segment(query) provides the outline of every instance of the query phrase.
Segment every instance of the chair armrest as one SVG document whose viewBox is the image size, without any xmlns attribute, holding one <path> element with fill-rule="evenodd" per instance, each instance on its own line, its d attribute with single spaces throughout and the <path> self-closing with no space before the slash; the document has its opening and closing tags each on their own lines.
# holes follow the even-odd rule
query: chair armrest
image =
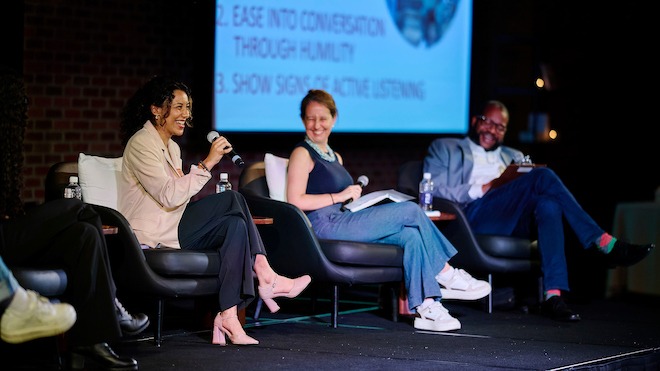
<svg viewBox="0 0 660 371">
<path fill-rule="evenodd" d="M 239 190 L 245 197 L 252 214 L 273 218 L 273 224 L 259 226 L 259 230 L 267 252 L 269 262 L 278 273 L 291 276 L 296 276 L 304 274 L 313 274 L 315 280 L 327 281 L 334 274 L 341 274 L 332 270 L 335 264 L 329 261 L 323 252 L 319 242 L 306 215 L 297 207 L 289 203 L 255 195 L 248 191 Z"/>
<path fill-rule="evenodd" d="M 172 285 L 168 283 L 166 278 L 158 275 L 149 267 L 139 242 L 126 218 L 118 210 L 99 205 L 92 205 L 94 209 L 100 216 L 103 224 L 118 227 L 118 233 L 113 235 L 106 235 L 109 256 L 115 282 L 118 287 L 128 291 L 173 297 L 178 295 Z"/>
<path fill-rule="evenodd" d="M 535 267 L 536 263 L 534 259 L 521 258 L 526 247 L 530 251 L 528 256 L 534 258 L 533 242 L 526 239 L 506 236 L 484 235 L 475 235 L 468 223 L 467 218 L 459 204 L 451 200 L 434 197 L 434 208 L 444 213 L 452 213 L 456 215 L 456 219 L 439 223 L 439 228 L 448 240 L 458 249 L 458 253 L 451 259 L 451 264 L 457 267 L 464 268 L 471 272 L 478 272 L 487 273 L 498 272 L 502 273 L 509 272 L 529 271 Z M 509 251 L 501 256 L 492 255 L 481 243 L 489 243 L 491 250 L 498 248 L 503 251 Z M 505 246 L 497 246 L 498 243 Z M 516 252 L 512 256 L 511 252 Z"/>
</svg>

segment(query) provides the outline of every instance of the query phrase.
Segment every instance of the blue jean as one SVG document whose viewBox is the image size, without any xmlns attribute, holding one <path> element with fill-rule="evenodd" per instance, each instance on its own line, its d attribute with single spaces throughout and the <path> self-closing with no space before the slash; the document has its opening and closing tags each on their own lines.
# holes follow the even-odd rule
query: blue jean
<svg viewBox="0 0 660 371">
<path fill-rule="evenodd" d="M 596 243 L 604 232 L 583 209 L 555 173 L 550 168 L 540 167 L 500 187 L 491 190 L 482 197 L 468 204 L 465 211 L 469 223 L 475 233 L 482 234 L 508 235 L 523 237 L 531 237 L 535 235 L 533 229 L 535 225 L 541 259 L 545 290 L 554 289 L 569 290 L 567 266 L 564 248 L 565 243 L 563 225 L 564 218 L 575 234 L 583 247 L 587 248 Z"/>
<path fill-rule="evenodd" d="M 10 270 L 5 264 L 1 256 L 0 259 L 0 302 L 12 297 L 19 285 Z"/>
<path fill-rule="evenodd" d="M 324 239 L 339 239 L 363 242 L 383 243 L 401 246 L 404 250 L 404 278 L 410 310 L 420 305 L 425 298 L 441 298 L 440 286 L 434 277 L 441 271 L 445 264 L 457 251 L 415 202 L 391 203 L 370 207 L 357 212 L 341 212 L 339 203 L 310 212 L 307 214 L 317 236 Z"/>
</svg>

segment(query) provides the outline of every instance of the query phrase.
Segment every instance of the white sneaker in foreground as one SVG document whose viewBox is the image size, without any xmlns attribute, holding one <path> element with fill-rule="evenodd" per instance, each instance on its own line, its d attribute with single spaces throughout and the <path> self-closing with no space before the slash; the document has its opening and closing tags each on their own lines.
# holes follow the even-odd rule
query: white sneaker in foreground
<svg viewBox="0 0 660 371">
<path fill-rule="evenodd" d="M 67 331 L 72 327 L 76 320 L 76 311 L 70 304 L 64 303 L 52 303 L 46 298 L 31 290 L 26 290 L 22 292 L 17 291 L 14 295 L 20 295 L 20 297 L 15 297 L 5 311 L 0 320 L 0 336 L 5 342 L 14 344 L 40 338 L 58 335 Z M 20 300 L 24 301 L 21 306 L 13 301 Z"/>
<path fill-rule="evenodd" d="M 414 328 L 422 330 L 437 331 L 449 331 L 461 329 L 461 323 L 455 318 L 450 315 L 448 311 L 440 302 L 436 301 L 430 305 L 417 311 L 419 316 L 414 318 Z"/>
<path fill-rule="evenodd" d="M 441 286 L 442 299 L 473 300 L 480 299 L 488 295 L 491 291 L 491 287 L 489 283 L 485 281 L 475 279 L 463 269 L 453 268 L 454 274 L 448 279 L 442 279 L 441 274 L 436 275 L 436 280 Z"/>
</svg>

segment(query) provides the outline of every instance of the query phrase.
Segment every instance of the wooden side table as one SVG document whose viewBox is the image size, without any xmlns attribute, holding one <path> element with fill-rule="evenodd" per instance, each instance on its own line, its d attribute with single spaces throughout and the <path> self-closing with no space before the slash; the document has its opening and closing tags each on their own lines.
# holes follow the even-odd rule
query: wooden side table
<svg viewBox="0 0 660 371">
<path fill-rule="evenodd" d="M 253 220 L 256 225 L 264 225 L 273 224 L 273 218 L 269 217 L 256 216 L 252 216 Z"/>
<path fill-rule="evenodd" d="M 104 236 L 105 235 L 110 235 L 117 234 L 118 232 L 118 227 L 114 226 L 104 225 L 102 227 Z"/>
<path fill-rule="evenodd" d="M 435 221 L 433 222 L 439 221 L 443 221 L 454 220 L 457 218 L 455 214 L 451 213 L 442 213 L 438 216 L 429 216 L 430 220 Z"/>
</svg>

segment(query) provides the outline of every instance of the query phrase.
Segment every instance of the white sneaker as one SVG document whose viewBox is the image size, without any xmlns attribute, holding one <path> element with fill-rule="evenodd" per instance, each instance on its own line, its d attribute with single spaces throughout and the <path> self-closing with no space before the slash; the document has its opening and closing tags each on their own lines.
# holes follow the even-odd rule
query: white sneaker
<svg viewBox="0 0 660 371">
<path fill-rule="evenodd" d="M 480 299 L 488 295 L 491 291 L 491 285 L 486 281 L 474 279 L 466 270 L 454 268 L 454 273 L 449 279 L 443 280 L 440 274 L 436 275 L 436 280 L 441 286 L 442 299 L 473 300 Z"/>
<path fill-rule="evenodd" d="M 414 322 L 414 328 L 422 330 L 437 331 L 449 331 L 461 329 L 461 323 L 455 318 L 450 315 L 448 311 L 440 302 L 436 301 L 430 305 L 417 311 L 420 317 L 415 317 Z"/>
<path fill-rule="evenodd" d="M 22 290 L 16 292 L 14 298 L 3 314 L 0 320 L 0 333 L 2 340 L 8 343 L 20 343 L 39 338 L 58 335 L 67 331 L 72 327 L 76 320 L 76 311 L 70 304 L 64 303 L 52 303 L 46 298 L 31 290 Z M 22 300 L 22 306 L 17 301 Z M 20 294 L 20 298 L 15 296 Z"/>
</svg>

